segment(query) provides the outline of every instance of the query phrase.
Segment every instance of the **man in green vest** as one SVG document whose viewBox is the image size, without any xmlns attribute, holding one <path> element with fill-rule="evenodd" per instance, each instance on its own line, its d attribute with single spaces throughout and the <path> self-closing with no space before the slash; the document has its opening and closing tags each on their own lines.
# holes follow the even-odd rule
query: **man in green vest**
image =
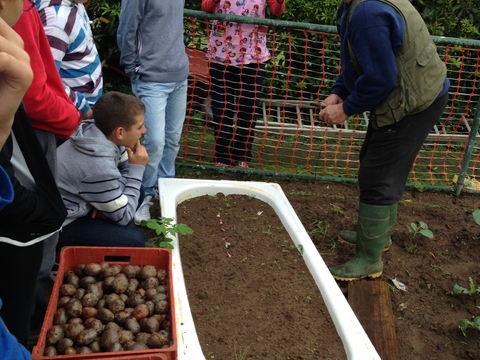
<svg viewBox="0 0 480 360">
<path fill-rule="evenodd" d="M 342 0 L 337 13 L 337 25 L 341 40 L 341 72 L 333 86 L 332 93 L 321 104 L 320 119 L 330 125 L 343 123 L 350 116 L 370 111 L 370 119 L 365 139 L 360 154 L 360 166 L 358 178 L 360 193 L 357 232 L 342 230 L 339 235 L 342 240 L 356 245 L 356 255 L 344 264 L 329 269 L 336 280 L 350 281 L 365 278 L 375 278 L 382 275 L 383 267 L 381 255 L 391 244 L 391 234 L 396 220 L 397 204 L 400 200 L 412 165 L 422 145 L 433 126 L 439 121 L 447 103 L 449 83 L 445 66 L 439 57 L 422 18 L 408 0 Z"/>
</svg>

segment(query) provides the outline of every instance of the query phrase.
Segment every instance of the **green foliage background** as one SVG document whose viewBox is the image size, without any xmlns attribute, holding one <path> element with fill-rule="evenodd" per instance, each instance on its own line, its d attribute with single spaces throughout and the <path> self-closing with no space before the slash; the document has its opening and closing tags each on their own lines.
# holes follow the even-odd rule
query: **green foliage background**
<svg viewBox="0 0 480 360">
<path fill-rule="evenodd" d="M 331 34 L 273 25 L 269 27 L 272 38 L 274 33 L 280 40 L 273 45 L 275 58 L 267 63 L 264 81 L 265 97 L 270 96 L 275 100 L 281 99 L 309 101 L 316 102 L 330 93 L 330 88 L 338 73 L 338 37 Z M 453 111 L 445 113 L 443 125 L 448 133 L 455 133 L 460 126 L 463 118 L 471 118 L 476 109 L 480 89 L 478 81 L 478 56 L 477 47 L 470 48 L 458 45 L 448 46 L 443 45 L 438 48 L 439 53 L 446 61 L 448 76 L 451 81 L 451 88 L 455 93 Z M 479 0 L 410 0 L 423 17 L 432 35 L 480 40 L 480 15 Z M 129 78 L 121 74 L 123 69 L 119 64 L 119 52 L 116 41 L 116 32 L 120 10 L 121 0 L 91 0 L 88 9 L 97 46 L 102 60 L 106 65 L 104 69 L 104 91 L 115 90 L 131 94 L 131 88 Z M 341 0 L 285 0 L 287 4 L 284 14 L 276 19 L 286 21 L 334 26 L 336 12 Z M 185 41 L 188 46 L 204 50 L 207 42 L 206 31 L 207 17 L 203 19 L 198 18 L 194 20 L 187 18 L 185 22 Z M 201 10 L 201 0 L 185 0 L 185 9 Z M 365 130 L 362 122 L 356 124 L 357 119 L 353 116 L 347 121 L 349 129 Z M 351 149 L 353 143 L 332 140 L 330 146 L 342 145 Z M 297 113 L 289 114 L 281 117 L 286 121 L 296 121 Z M 277 149 L 282 138 L 272 140 L 268 147 Z M 345 170 L 349 176 L 355 176 L 354 166 Z M 307 152 L 311 150 L 309 142 L 302 151 Z M 448 144 L 447 153 L 452 156 L 452 149 Z M 438 160 L 439 166 L 444 166 L 443 158 Z M 198 117 L 203 121 L 205 113 L 201 112 Z M 457 169 L 458 165 L 447 164 Z M 462 150 L 458 150 L 459 158 Z M 276 157 L 276 153 L 268 156 Z M 275 18 L 269 14 L 268 18 Z"/>
<path fill-rule="evenodd" d="M 480 33 L 478 25 L 480 21 L 480 8 L 477 0 L 412 0 L 411 2 L 423 16 L 432 35 L 476 39 L 480 39 Z M 118 26 L 118 19 L 120 12 L 120 0 L 91 0 L 88 8 L 97 45 L 102 59 L 116 71 L 120 69 L 118 65 L 118 50 L 116 42 L 116 30 Z M 286 11 L 279 19 L 289 21 L 321 24 L 326 25 L 335 25 L 335 16 L 337 8 L 341 0 L 287 0 Z M 186 0 L 185 9 L 201 10 L 201 0 Z M 117 89 L 124 86 L 126 91 L 128 86 L 120 84 L 112 84 L 107 71 L 106 77 L 110 80 L 106 84 L 106 90 L 114 85 Z"/>
</svg>

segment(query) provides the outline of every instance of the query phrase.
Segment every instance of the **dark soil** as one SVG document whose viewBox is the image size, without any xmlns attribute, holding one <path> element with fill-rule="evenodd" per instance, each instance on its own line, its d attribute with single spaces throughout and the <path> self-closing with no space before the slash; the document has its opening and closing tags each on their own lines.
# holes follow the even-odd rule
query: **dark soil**
<svg viewBox="0 0 480 360">
<path fill-rule="evenodd" d="M 192 199 L 179 204 L 177 208 L 178 221 L 194 229 L 194 234 L 180 238 L 182 262 L 189 300 L 203 352 L 207 359 L 345 359 L 346 355 L 319 292 L 300 255 L 272 208 L 259 200 L 247 196 L 220 194 Z M 398 209 L 398 220 L 392 235 L 393 245 L 383 256 L 384 266 L 383 277 L 374 281 L 387 281 L 390 285 L 400 359 L 480 359 L 480 331 L 470 327 L 465 338 L 458 326 L 459 319 L 472 319 L 480 314 L 480 295 L 455 295 L 452 290 L 455 284 L 468 288 L 469 276 L 480 287 L 479 261 L 480 257 L 480 226 L 475 223 L 472 213 L 479 205 L 479 196 L 466 194 L 456 197 L 451 194 L 412 190 L 406 190 Z M 340 229 L 355 230 L 358 206 L 358 191 L 356 185 L 330 182 L 310 182 L 268 178 L 263 180 L 278 182 L 328 266 L 341 264 L 353 256 L 355 247 L 336 241 Z M 433 239 L 410 233 L 407 224 L 424 221 L 435 235 Z M 391 282 L 394 278 L 406 285 L 407 291 L 398 290 Z M 215 173 L 217 179 L 233 179 L 232 175 Z M 347 283 L 337 282 L 347 296 Z M 193 177 L 213 177 L 196 173 Z M 243 177 L 236 180 L 262 180 Z"/>
</svg>

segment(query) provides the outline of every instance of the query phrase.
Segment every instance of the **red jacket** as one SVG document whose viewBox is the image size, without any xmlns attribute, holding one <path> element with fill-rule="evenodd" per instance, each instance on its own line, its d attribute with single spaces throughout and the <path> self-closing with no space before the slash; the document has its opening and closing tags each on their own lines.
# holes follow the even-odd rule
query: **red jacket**
<svg viewBox="0 0 480 360">
<path fill-rule="evenodd" d="M 53 133 L 60 138 L 68 138 L 74 131 L 81 121 L 80 114 L 66 92 L 54 61 L 53 56 L 40 19 L 37 11 L 33 9 L 27 12 L 23 12 L 13 29 L 23 38 L 25 50 L 29 55 L 34 76 L 33 81 L 26 93 L 23 100 L 27 114 L 34 128 Z"/>
</svg>

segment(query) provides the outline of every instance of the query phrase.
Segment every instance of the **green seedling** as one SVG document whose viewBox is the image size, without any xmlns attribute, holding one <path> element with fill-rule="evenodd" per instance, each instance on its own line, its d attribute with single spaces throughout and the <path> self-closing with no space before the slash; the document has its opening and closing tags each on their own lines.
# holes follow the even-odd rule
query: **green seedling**
<svg viewBox="0 0 480 360">
<path fill-rule="evenodd" d="M 310 225 L 314 228 L 308 234 L 316 240 L 321 241 L 325 240 L 327 237 L 329 226 L 330 228 L 329 224 L 320 220 L 316 220 Z"/>
<path fill-rule="evenodd" d="M 480 287 L 476 287 L 476 286 L 472 278 L 470 276 L 469 278 L 469 289 L 466 288 L 458 285 L 459 284 L 455 284 L 453 288 L 453 292 L 455 295 L 464 294 L 471 296 L 476 293 L 480 293 Z"/>
<path fill-rule="evenodd" d="M 343 215 L 344 215 L 344 212 L 339 206 L 332 204 L 329 205 L 333 208 L 333 210 L 336 214 Z"/>
<path fill-rule="evenodd" d="M 243 360 L 247 359 L 248 352 L 250 347 L 250 345 L 246 346 L 243 350 L 241 349 L 240 348 L 237 355 L 237 351 L 236 344 L 234 344 L 234 348 L 235 360 Z"/>
<path fill-rule="evenodd" d="M 480 316 L 477 316 L 471 321 L 467 319 L 460 319 L 459 322 L 459 327 L 463 334 L 465 338 L 466 336 L 466 332 L 468 327 L 472 327 L 475 328 L 480 331 Z"/>
<path fill-rule="evenodd" d="M 407 226 L 410 233 L 413 233 L 413 238 L 414 238 L 419 234 L 420 234 L 428 238 L 432 239 L 434 236 L 431 230 L 428 229 L 428 225 L 425 223 L 421 221 L 420 220 L 417 226 L 417 223 L 413 222 L 408 225 Z"/>
<path fill-rule="evenodd" d="M 154 237 L 151 242 L 153 248 L 154 247 L 173 249 L 172 241 L 172 237 L 174 237 L 178 234 L 185 235 L 189 235 L 193 233 L 193 230 L 184 224 L 172 224 L 173 220 L 174 219 L 170 218 L 159 217 L 155 219 L 151 219 L 147 221 L 142 221 L 141 225 L 150 229 L 154 230 L 157 236 Z"/>
<path fill-rule="evenodd" d="M 304 245 L 300 244 L 297 246 L 298 251 L 300 255 L 303 255 L 303 246 Z"/>
<path fill-rule="evenodd" d="M 469 277 L 469 287 L 468 289 L 457 284 L 454 285 L 453 289 L 453 293 L 456 295 L 462 294 L 466 294 L 470 296 L 480 293 L 480 287 L 477 287 L 471 277 Z M 472 321 L 463 318 L 459 320 L 459 327 L 463 334 L 466 338 L 466 332 L 469 327 L 475 328 L 480 331 L 480 316 L 476 316 Z M 478 305 L 477 308 L 480 308 Z"/>
</svg>

